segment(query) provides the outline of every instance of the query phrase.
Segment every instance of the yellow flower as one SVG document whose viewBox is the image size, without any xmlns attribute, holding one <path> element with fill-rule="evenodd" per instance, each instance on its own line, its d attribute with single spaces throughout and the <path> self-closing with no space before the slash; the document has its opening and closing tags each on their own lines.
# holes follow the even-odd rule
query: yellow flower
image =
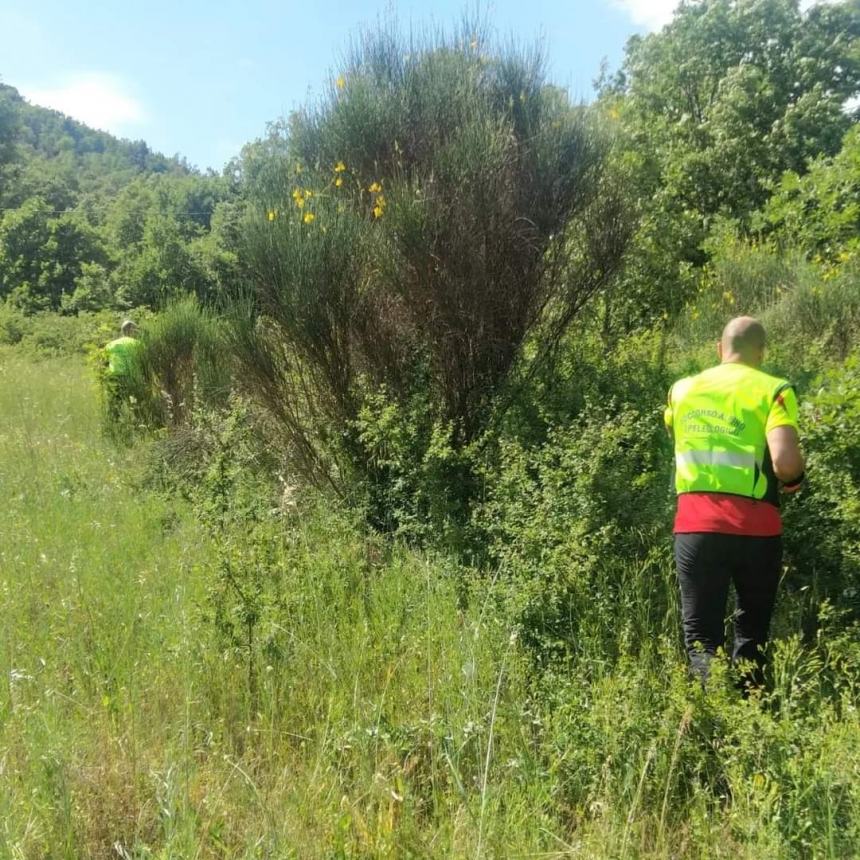
<svg viewBox="0 0 860 860">
<path fill-rule="evenodd" d="M 311 212 L 308 212 L 304 214 L 302 221 L 306 224 L 311 224 L 315 218 L 315 214 Z"/>
<path fill-rule="evenodd" d="M 273 221 L 276 219 L 277 215 L 277 210 L 270 210 L 267 212 L 267 216 L 269 221 Z"/>
<path fill-rule="evenodd" d="M 343 90 L 345 86 L 346 82 L 344 75 L 340 75 L 336 80 L 336 86 L 338 90 Z"/>
<path fill-rule="evenodd" d="M 723 298 L 728 304 L 733 305 L 735 300 L 733 295 L 731 291 L 725 291 L 723 294 Z"/>
<path fill-rule="evenodd" d="M 297 207 L 301 209 L 304 205 L 305 201 L 305 197 L 301 189 L 295 188 L 291 195 Z"/>
<path fill-rule="evenodd" d="M 381 218 L 384 212 L 384 207 L 380 206 L 381 205 L 376 205 L 373 209 L 373 215 L 375 219 Z"/>
<path fill-rule="evenodd" d="M 342 161 L 338 161 L 334 168 L 335 173 L 340 173 L 346 171 L 346 164 Z"/>
<path fill-rule="evenodd" d="M 368 190 L 372 193 L 378 193 L 382 191 L 382 187 L 380 183 L 375 181 L 369 186 Z"/>
<path fill-rule="evenodd" d="M 335 187 L 341 187 L 343 183 L 343 178 L 339 176 L 334 180 Z"/>
</svg>

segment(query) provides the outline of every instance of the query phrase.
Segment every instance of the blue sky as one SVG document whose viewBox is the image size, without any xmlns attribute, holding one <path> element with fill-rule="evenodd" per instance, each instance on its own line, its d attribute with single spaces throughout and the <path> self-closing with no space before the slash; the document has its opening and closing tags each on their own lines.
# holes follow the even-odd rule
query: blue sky
<svg viewBox="0 0 860 860">
<path fill-rule="evenodd" d="M 432 23 L 447 26 L 459 20 L 464 10 L 475 9 L 474 2 L 395 0 L 330 0 L 325 3 L 267 0 L 151 1 L 144 3 L 68 0 L 0 0 L 0 80 L 19 89 L 31 102 L 60 109 L 89 124 L 126 137 L 145 139 L 156 151 L 186 156 L 193 165 L 218 169 L 246 143 L 264 133 L 266 122 L 280 117 L 316 94 L 338 66 L 338 59 L 358 29 L 393 11 L 404 27 Z M 569 88 L 573 98 L 589 98 L 602 57 L 617 68 L 628 36 L 661 26 L 670 16 L 675 0 L 497 0 L 479 5 L 499 35 L 542 40 L 549 59 L 550 79 Z"/>
</svg>

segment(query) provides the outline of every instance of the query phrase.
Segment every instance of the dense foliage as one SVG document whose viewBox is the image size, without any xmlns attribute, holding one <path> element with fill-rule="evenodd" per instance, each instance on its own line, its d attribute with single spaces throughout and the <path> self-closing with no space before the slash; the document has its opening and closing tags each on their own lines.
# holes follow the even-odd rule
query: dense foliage
<svg viewBox="0 0 860 860">
<path fill-rule="evenodd" d="M 28 105 L 12 87 L 0 85 L 0 298 L 29 314 L 46 309 L 70 314 L 107 308 L 160 307 L 169 299 L 191 292 L 203 298 L 226 286 L 232 264 L 231 252 L 217 240 L 229 220 L 236 193 L 230 178 L 200 174 L 180 160 L 155 154 L 143 142 L 120 141 L 55 112 Z"/>
<path fill-rule="evenodd" d="M 747 232 L 786 170 L 803 176 L 811 159 L 835 156 L 855 118 L 847 109 L 860 84 L 857 44 L 860 37 L 860 17 L 855 0 L 815 5 L 801 14 L 797 0 L 696 0 L 681 3 L 672 22 L 660 32 L 630 39 L 621 71 L 603 77 L 599 104 L 619 129 L 618 157 L 629 178 L 632 202 L 642 214 L 622 299 L 614 299 L 616 321 L 621 329 L 678 309 L 695 285 L 694 273 L 710 256 L 703 243 L 717 222 L 728 220 Z M 631 294 L 638 300 L 631 306 L 627 299 Z"/>
</svg>

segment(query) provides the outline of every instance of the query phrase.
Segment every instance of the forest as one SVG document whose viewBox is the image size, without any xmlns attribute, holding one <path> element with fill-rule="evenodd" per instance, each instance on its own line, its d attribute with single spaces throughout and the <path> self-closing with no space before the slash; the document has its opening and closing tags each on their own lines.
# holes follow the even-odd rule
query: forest
<svg viewBox="0 0 860 860">
<path fill-rule="evenodd" d="M 271 124 L 218 174 L 27 103 L 11 85 L 0 84 L 0 481 L 7 508 L 0 539 L 0 858 L 452 857 L 841 858 L 860 856 L 860 2 L 845 0 L 800 9 L 797 0 L 685 0 L 663 30 L 628 40 L 621 67 L 597 69 L 593 100 L 577 104 L 548 77 L 541 47 L 507 41 L 479 16 L 440 31 L 412 32 L 386 21 L 357 35 L 318 100 Z M 795 383 L 808 482 L 783 503 L 785 555 L 763 689 L 742 697 L 730 661 L 719 659 L 706 686 L 688 677 L 672 548 L 672 447 L 661 418 L 672 381 L 717 363 L 716 343 L 727 320 L 754 314 L 768 331 L 765 370 Z M 139 323 L 139 344 L 120 402 L 109 402 L 104 349 L 126 318 Z"/>
</svg>

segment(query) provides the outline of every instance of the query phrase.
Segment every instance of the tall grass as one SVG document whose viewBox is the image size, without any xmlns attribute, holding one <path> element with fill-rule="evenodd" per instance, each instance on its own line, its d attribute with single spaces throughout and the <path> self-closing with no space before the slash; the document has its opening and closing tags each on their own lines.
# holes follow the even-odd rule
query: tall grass
<svg viewBox="0 0 860 860">
<path fill-rule="evenodd" d="M 415 853 L 473 850 L 480 799 L 474 785 L 486 764 L 514 756 L 522 741 L 497 737 L 489 754 L 487 716 L 499 681 L 498 660 L 509 633 L 485 615 L 458 612 L 455 582 L 416 558 L 364 542 L 341 517 L 321 512 L 304 522 L 290 522 L 277 570 L 284 611 L 272 636 L 280 647 L 260 656 L 260 686 L 252 708 L 246 681 L 246 654 L 213 643 L 206 620 L 217 562 L 214 539 L 199 527 L 181 503 L 161 496 L 141 482 L 141 451 L 117 451 L 99 441 L 96 390 L 77 364 L 65 360 L 32 364 L 6 353 L 0 372 L 0 484 L 8 504 L 2 526 L 2 611 L 0 714 L 0 856 L 38 857 L 191 856 L 349 856 L 397 853 L 406 845 Z M 540 839 L 528 823 L 531 811 L 526 795 L 512 782 L 502 814 L 489 779 L 483 837 L 487 846 Z M 516 716 L 516 699 L 507 691 L 496 710 Z"/>
<path fill-rule="evenodd" d="M 835 361 L 843 361 L 857 342 L 860 331 L 860 266 L 856 258 L 848 256 L 842 266 L 809 262 L 798 252 L 784 252 L 769 244 L 750 244 L 730 237 L 714 248 L 716 256 L 701 274 L 699 290 L 674 326 L 673 337 L 677 356 L 694 357 L 700 366 L 714 361 L 716 342 L 727 319 L 736 315 L 749 314 L 761 317 L 768 333 L 767 368 L 786 376 L 804 389 L 824 366 Z"/>
<path fill-rule="evenodd" d="M 445 558 L 424 557 L 362 533 L 346 515 L 306 497 L 293 501 L 264 496 L 253 516 L 213 519 L 142 480 L 145 449 L 116 449 L 99 440 L 96 391 L 81 366 L 68 360 L 35 363 L 7 352 L 0 355 L 0 484 L 6 504 L 0 535 L 0 857 L 172 857 L 848 857 L 860 851 L 860 736 L 857 637 L 831 614 L 817 644 L 804 644 L 786 628 L 772 651 L 775 689 L 761 700 L 742 701 L 720 677 L 707 693 L 688 686 L 677 641 L 664 634 L 620 645 L 614 660 L 553 661 L 539 676 L 518 635 L 505 577 L 465 577 Z M 265 562 L 251 643 L 227 638 L 213 617 L 230 607 L 221 571 L 225 562 Z"/>
</svg>

